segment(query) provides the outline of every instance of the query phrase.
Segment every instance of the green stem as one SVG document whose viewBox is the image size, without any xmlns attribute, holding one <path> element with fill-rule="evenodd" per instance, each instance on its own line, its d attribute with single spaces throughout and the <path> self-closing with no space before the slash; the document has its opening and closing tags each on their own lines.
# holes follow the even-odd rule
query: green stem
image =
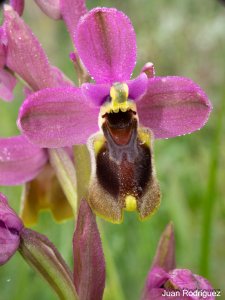
<svg viewBox="0 0 225 300">
<path fill-rule="evenodd" d="M 116 267 L 111 250 L 109 246 L 107 238 L 104 229 L 103 223 L 99 222 L 98 224 L 101 234 L 102 241 L 103 245 L 106 263 L 107 269 L 111 272 L 107 272 L 107 275 L 106 288 L 104 292 L 104 299 L 111 300 L 115 299 L 118 300 L 124 300 L 126 299 L 122 288 L 121 283 Z"/>
<path fill-rule="evenodd" d="M 75 165 L 77 176 L 77 198 L 78 202 L 77 207 L 79 207 L 80 202 L 82 198 L 86 198 L 90 179 L 91 170 L 90 155 L 86 145 L 76 145 L 72 148 L 74 148 L 74 153 Z"/>
<path fill-rule="evenodd" d="M 76 171 L 73 163 L 65 149 L 60 148 L 58 149 L 49 149 L 48 153 L 49 153 L 50 162 L 55 171 L 57 177 L 64 192 L 68 200 L 73 210 L 75 216 L 77 212 L 77 192 L 76 181 L 77 183 L 76 175 Z"/>
<path fill-rule="evenodd" d="M 215 204 L 217 185 L 217 172 L 220 155 L 220 143 L 222 135 L 222 131 L 223 119 L 225 108 L 225 101 L 222 101 L 222 106 L 218 113 L 217 121 L 214 139 L 211 151 L 211 156 L 210 154 L 211 159 L 209 169 L 209 175 L 208 180 L 205 200 L 203 204 L 203 213 L 202 232 L 202 236 L 200 258 L 200 272 L 204 277 L 209 277 L 209 263 L 211 243 L 213 224 L 213 215 Z"/>
</svg>

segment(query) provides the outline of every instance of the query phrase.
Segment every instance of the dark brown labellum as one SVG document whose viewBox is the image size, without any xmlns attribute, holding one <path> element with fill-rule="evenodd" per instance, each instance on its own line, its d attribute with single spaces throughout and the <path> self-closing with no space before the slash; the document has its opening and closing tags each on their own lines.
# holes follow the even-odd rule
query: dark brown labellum
<svg viewBox="0 0 225 300">
<path fill-rule="evenodd" d="M 125 112 L 120 111 L 116 113 L 107 113 L 103 116 L 104 120 L 102 126 L 104 137 L 100 134 L 95 135 L 89 142 L 89 148 L 92 154 L 92 178 L 90 186 L 88 200 L 91 207 L 97 214 L 114 223 L 121 223 L 123 219 L 123 209 L 131 211 L 137 210 L 141 219 L 145 218 L 152 214 L 158 206 L 160 201 L 160 193 L 158 184 L 155 175 L 153 163 L 151 143 L 152 138 L 151 133 L 148 129 L 138 128 L 138 124 L 136 112 L 129 110 Z"/>
</svg>

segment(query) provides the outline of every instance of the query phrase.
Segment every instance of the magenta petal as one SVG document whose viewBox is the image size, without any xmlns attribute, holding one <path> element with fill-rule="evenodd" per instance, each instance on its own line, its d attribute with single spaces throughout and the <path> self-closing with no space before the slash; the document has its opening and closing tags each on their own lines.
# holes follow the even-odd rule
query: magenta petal
<svg viewBox="0 0 225 300">
<path fill-rule="evenodd" d="M 51 18 L 56 20 L 61 18 L 60 4 L 60 0 L 35 0 L 36 3 L 45 14 Z"/>
<path fill-rule="evenodd" d="M 95 216 L 92 212 L 88 204 L 85 200 L 82 200 L 78 216 L 76 228 L 74 235 L 73 241 L 74 263 L 74 281 L 77 292 L 80 299 L 97 300 L 101 300 L 103 295 L 105 283 L 105 265 L 104 256 L 102 248 L 100 235 L 98 229 Z"/>
<path fill-rule="evenodd" d="M 5 138 L 1 138 L 0 141 L 0 185 L 14 185 L 21 184 L 30 180 L 34 178 L 40 171 L 43 166 L 47 160 L 47 155 L 45 151 L 35 146 L 28 141 L 25 137 L 21 136 L 15 136 L 17 137 Z"/>
<path fill-rule="evenodd" d="M 159 267 L 155 267 L 153 268 L 152 268 L 148 275 L 147 282 L 147 288 L 150 289 L 155 288 L 159 288 L 164 285 L 165 282 L 169 279 L 169 275 L 168 274 L 163 268 Z"/>
<path fill-rule="evenodd" d="M 137 108 L 140 121 L 141 124 L 149 128 L 153 131 L 156 138 L 168 138 L 190 133 L 201 128 L 207 122 L 211 109 L 212 109 L 211 104 L 206 95 L 199 86 L 189 79 L 175 76 L 169 76 L 167 77 L 157 77 L 149 79 L 148 84 L 147 92 L 137 103 Z"/>
<path fill-rule="evenodd" d="M 19 246 L 20 240 L 20 236 L 19 236 L 21 229 L 22 231 L 23 226 L 22 222 L 16 214 L 9 206 L 7 200 L 7 199 L 4 195 L 0 193 L 0 265 L 1 265 L 7 262 L 14 253 L 15 253 Z"/>
<path fill-rule="evenodd" d="M 4 23 L 8 41 L 7 62 L 7 66 L 12 70 L 19 74 L 30 86 L 33 90 L 37 90 L 42 88 L 55 86 L 55 80 L 52 74 L 52 70 L 47 58 L 39 42 L 30 29 L 18 15 L 10 6 L 6 6 L 4 13 Z"/>
<path fill-rule="evenodd" d="M 19 113 L 18 125 L 24 134 L 34 143 L 42 147 L 55 148 L 86 143 L 88 137 L 95 132 L 98 131 L 98 118 L 99 108 L 97 107 L 91 106 L 82 93 L 80 89 L 76 88 L 67 88 L 63 88 L 47 89 L 42 90 L 31 95 L 24 102 Z"/>
<path fill-rule="evenodd" d="M 85 15 L 78 24 L 74 40 L 79 54 L 83 62 L 90 74 L 94 78 L 97 83 L 106 83 L 121 82 L 129 80 L 136 62 L 136 42 L 135 33 L 129 18 L 123 13 L 112 8 L 95 8 Z"/>
<path fill-rule="evenodd" d="M 101 106 L 109 95 L 110 93 L 110 89 L 111 85 L 106 83 L 107 84 L 100 84 L 84 83 L 81 87 L 82 91 L 86 98 L 90 100 L 93 104 L 97 106 Z"/>
<path fill-rule="evenodd" d="M 2 69 L 0 69 L 0 98 L 6 101 L 9 101 L 13 100 L 14 94 L 13 96 L 13 91 L 16 85 L 17 80 L 16 79 L 13 75 L 6 70 Z"/>
<path fill-rule="evenodd" d="M 155 267 L 151 269 L 148 275 L 142 298 L 142 300 L 159 299 L 164 299 L 162 298 L 161 298 L 163 290 L 161 288 L 169 278 L 169 276 L 167 272 L 162 268 L 158 267 Z"/>
<path fill-rule="evenodd" d="M 132 80 L 127 81 L 126 83 L 128 84 L 129 90 L 129 99 L 136 99 L 142 96 L 146 91 L 148 83 L 148 78 L 146 74 L 144 73 L 142 73 L 136 78 Z"/>
<path fill-rule="evenodd" d="M 170 280 L 171 284 L 180 290 L 184 289 L 193 290 L 199 289 L 200 290 L 212 291 L 213 289 L 210 283 L 204 278 L 198 275 L 193 274 L 190 270 L 186 269 L 175 269 L 169 273 L 170 277 Z M 190 298 L 193 299 L 199 299 L 199 297 L 198 296 L 194 296 Z M 210 298 L 210 296 L 206 299 L 211 300 L 215 299 L 215 298 L 211 296 Z"/>
<path fill-rule="evenodd" d="M 85 0 L 75 0 L 77 1 L 71 0 L 58 0 L 60 1 L 61 13 L 64 20 L 67 26 L 67 28 L 72 38 L 75 32 L 77 24 L 81 16 L 83 16 L 87 11 L 86 5 L 85 4 Z"/>
<path fill-rule="evenodd" d="M 10 4 L 16 12 L 20 15 L 22 15 L 24 8 L 24 0 L 10 0 Z"/>
</svg>

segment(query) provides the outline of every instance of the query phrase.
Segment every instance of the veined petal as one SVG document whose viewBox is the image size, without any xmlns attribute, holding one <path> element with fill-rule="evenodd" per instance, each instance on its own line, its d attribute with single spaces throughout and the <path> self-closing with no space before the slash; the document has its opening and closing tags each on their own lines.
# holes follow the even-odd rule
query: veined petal
<svg viewBox="0 0 225 300">
<path fill-rule="evenodd" d="M 47 160 L 47 155 L 44 150 L 37 147 L 32 144 L 23 136 L 17 136 L 9 138 L 0 138 L 0 185 L 12 185 L 21 184 L 34 178 L 40 171 L 43 166 Z"/>
<path fill-rule="evenodd" d="M 86 14 L 87 10 L 84 0 L 75 0 L 77 1 L 71 0 L 59 0 L 60 2 L 60 7 L 62 16 L 67 26 L 67 27 L 72 39 L 75 32 L 77 24 L 81 16 L 84 16 L 82 15 Z"/>
<path fill-rule="evenodd" d="M 56 20 L 61 18 L 60 4 L 60 0 L 35 0 L 36 3 L 45 14 L 51 18 Z"/>
<path fill-rule="evenodd" d="M 67 88 L 51 88 L 42 90 L 33 94 L 26 99 L 21 108 L 19 113 L 18 126 L 27 137 L 34 143 L 42 147 L 55 148 L 86 143 L 87 138 L 92 134 L 98 130 L 98 118 L 99 108 L 97 107 L 91 106 L 82 93 L 80 89 L 76 88 Z"/>
<path fill-rule="evenodd" d="M 30 86 L 34 90 L 42 89 L 42 88 L 55 86 L 55 79 L 52 73 L 52 70 L 47 58 L 40 44 L 37 39 L 33 34 L 31 30 L 11 7 L 7 5 L 4 11 L 4 23 L 8 41 L 7 46 L 7 59 L 6 63 L 9 68 L 19 74 Z"/>
<path fill-rule="evenodd" d="M 129 18 L 123 13 L 112 8 L 95 8 L 88 13 L 81 19 L 77 26 L 77 30 L 74 39 L 79 55 L 90 74 L 94 78 L 97 83 L 106 83 L 121 82 L 129 80 L 136 62 L 136 42 L 135 33 Z"/>
<path fill-rule="evenodd" d="M 6 101 L 10 101 L 13 100 L 14 94 L 13 96 L 13 91 L 16 85 L 17 80 L 16 79 L 11 73 L 6 70 L 2 69 L 0 69 L 0 98 Z"/>
<path fill-rule="evenodd" d="M 190 133 L 201 128 L 207 121 L 212 108 L 211 104 L 206 95 L 199 86 L 189 79 L 175 76 L 169 76 L 167 77 L 157 77 L 149 79 L 146 94 L 137 101 L 137 109 L 140 121 L 141 124 L 148 127 L 153 131 L 156 138 L 168 138 Z"/>
</svg>

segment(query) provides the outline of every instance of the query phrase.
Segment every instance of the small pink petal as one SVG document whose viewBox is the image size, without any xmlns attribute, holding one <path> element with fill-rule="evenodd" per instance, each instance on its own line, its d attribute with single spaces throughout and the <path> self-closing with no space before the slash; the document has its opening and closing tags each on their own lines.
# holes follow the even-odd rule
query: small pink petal
<svg viewBox="0 0 225 300">
<path fill-rule="evenodd" d="M 159 300 L 163 299 L 161 298 L 163 290 L 164 289 L 160 289 L 169 278 L 169 276 L 168 274 L 163 268 L 159 267 L 154 267 L 149 271 L 146 283 L 144 289 L 143 294 L 141 299 L 144 300 L 157 299 L 161 299 Z M 154 296 L 155 298 L 152 297 Z"/>
<path fill-rule="evenodd" d="M 0 265 L 2 265 L 7 262 L 16 251 L 18 249 L 20 241 L 20 236 L 19 236 L 21 229 L 22 231 L 23 226 L 22 222 L 13 210 L 9 207 L 7 199 L 4 195 L 0 193 Z"/>
<path fill-rule="evenodd" d="M 34 178 L 41 170 L 41 169 L 45 164 L 47 160 L 47 155 L 44 150 L 37 147 L 32 144 L 23 136 L 15 136 L 17 137 L 3 138 L 0 139 L 0 185 L 14 185 L 21 184 L 30 180 Z"/>
<path fill-rule="evenodd" d="M 77 292 L 80 299 L 86 299 L 93 300 L 102 299 L 105 283 L 105 265 L 104 256 L 102 248 L 100 235 L 98 229 L 95 216 L 92 212 L 88 204 L 85 200 L 82 200 L 78 216 L 76 228 L 74 235 L 73 241 L 74 263 L 74 281 Z"/>
<path fill-rule="evenodd" d="M 99 108 L 95 106 L 90 106 L 90 104 L 83 95 L 80 89 L 71 87 L 66 88 L 45 89 L 35 93 L 28 97 L 24 102 L 19 113 L 18 126 L 27 137 L 34 143 L 42 147 L 55 148 L 86 143 L 88 137 L 95 132 L 98 131 L 98 118 Z"/>
<path fill-rule="evenodd" d="M 106 83 L 121 82 L 129 80 L 136 62 L 136 39 L 134 30 L 128 17 L 123 13 L 112 8 L 95 8 L 81 18 L 77 26 L 77 32 L 76 30 L 74 41 L 80 57 L 90 74 L 94 78 L 97 83 Z"/>
<path fill-rule="evenodd" d="M 30 86 L 33 90 L 37 90 L 42 88 L 55 86 L 55 79 L 52 73 L 52 70 L 47 58 L 39 42 L 30 29 L 18 15 L 10 6 L 5 6 L 4 15 L 4 23 L 8 41 L 7 48 L 7 61 L 6 63 L 9 68 L 19 74 Z"/>
<path fill-rule="evenodd" d="M 149 79 L 148 86 L 146 94 L 137 101 L 137 109 L 140 121 L 141 124 L 149 128 L 153 131 L 156 138 L 168 138 L 190 133 L 201 128 L 207 121 L 212 108 L 211 104 L 206 95 L 197 84 L 195 84 L 192 80 L 185 78 L 173 76 L 166 77 L 157 77 Z"/>
<path fill-rule="evenodd" d="M 0 70 L 0 98 L 6 101 L 10 101 L 13 100 L 14 94 L 13 96 L 13 91 L 16 85 L 17 81 L 15 77 L 9 72 L 7 70 L 1 69 Z"/>
<path fill-rule="evenodd" d="M 163 268 L 159 267 L 153 267 L 150 271 L 148 275 L 147 282 L 147 289 L 158 288 L 159 288 L 165 284 L 165 283 L 169 278 L 168 272 L 166 272 Z"/>
<path fill-rule="evenodd" d="M 56 20 L 61 18 L 60 4 L 60 0 L 35 0 L 36 3 L 45 14 L 51 18 Z"/>
<path fill-rule="evenodd" d="M 10 4 L 17 13 L 21 16 L 23 14 L 24 6 L 24 0 L 10 0 Z"/>
<path fill-rule="evenodd" d="M 62 17 L 64 20 L 67 26 L 67 28 L 71 36 L 72 39 L 77 26 L 78 20 L 79 22 L 80 17 L 87 13 L 87 9 L 84 0 L 75 0 L 77 1 L 71 0 L 58 0 L 60 1 L 60 5 Z"/>
<path fill-rule="evenodd" d="M 134 99 L 134 100 L 142 96 L 146 91 L 148 83 L 148 78 L 146 74 L 145 73 L 141 73 L 138 77 L 132 80 L 128 80 L 126 83 L 128 84 L 129 90 L 129 99 Z"/>
<path fill-rule="evenodd" d="M 90 100 L 93 104 L 100 107 L 109 96 L 110 92 L 110 89 L 111 85 L 106 83 L 101 84 L 85 83 L 81 86 L 82 91 L 86 98 Z"/>
</svg>

